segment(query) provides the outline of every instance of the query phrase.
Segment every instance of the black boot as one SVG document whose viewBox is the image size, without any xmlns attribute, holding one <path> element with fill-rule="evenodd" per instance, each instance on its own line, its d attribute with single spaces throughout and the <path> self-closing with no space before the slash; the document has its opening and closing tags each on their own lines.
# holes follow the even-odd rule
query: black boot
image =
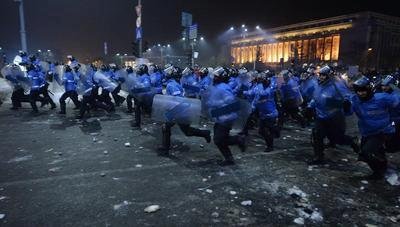
<svg viewBox="0 0 400 227">
<path fill-rule="evenodd" d="M 209 143 L 211 142 L 211 134 L 210 130 L 203 130 L 202 134 L 203 132 L 203 136 L 208 144 Z"/>
<path fill-rule="evenodd" d="M 60 111 L 57 113 L 62 114 L 66 114 L 66 104 L 64 103 L 60 103 Z"/>
<path fill-rule="evenodd" d="M 232 156 L 228 157 L 225 157 L 225 160 L 219 162 L 218 164 L 221 166 L 226 166 L 235 165 L 235 164 L 234 160 Z"/>
<path fill-rule="evenodd" d="M 170 138 L 171 136 L 171 131 L 170 127 L 164 124 L 162 127 L 162 144 L 158 149 L 158 150 L 161 156 L 162 155 L 167 156 L 169 153 L 170 148 L 171 144 Z"/>
</svg>

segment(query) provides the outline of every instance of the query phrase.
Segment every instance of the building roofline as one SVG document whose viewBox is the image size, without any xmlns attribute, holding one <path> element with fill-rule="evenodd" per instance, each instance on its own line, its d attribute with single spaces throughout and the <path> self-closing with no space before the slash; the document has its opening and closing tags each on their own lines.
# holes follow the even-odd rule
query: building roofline
<svg viewBox="0 0 400 227">
<path fill-rule="evenodd" d="M 373 16 L 385 19 L 397 20 L 400 24 L 400 17 L 397 17 L 383 14 L 370 11 L 363 11 L 361 12 L 341 15 L 339 16 L 331 17 L 322 19 L 318 19 L 309 21 L 301 22 L 298 23 L 265 29 L 267 33 L 277 33 L 287 31 L 300 29 L 305 28 L 310 26 L 311 27 L 321 24 L 332 23 L 337 22 L 337 23 L 345 21 L 350 22 L 354 19 L 367 16 Z M 260 32 L 254 31 L 252 32 L 247 33 L 247 36 L 258 36 Z M 241 35 L 237 35 L 234 39 L 240 39 Z"/>
</svg>

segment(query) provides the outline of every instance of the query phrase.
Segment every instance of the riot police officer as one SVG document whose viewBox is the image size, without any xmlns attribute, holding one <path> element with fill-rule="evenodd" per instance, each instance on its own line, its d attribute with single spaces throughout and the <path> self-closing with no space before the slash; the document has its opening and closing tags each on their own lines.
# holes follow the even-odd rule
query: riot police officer
<svg viewBox="0 0 400 227">
<path fill-rule="evenodd" d="M 213 81 L 214 89 L 212 89 L 210 96 L 208 101 L 207 99 L 207 105 L 210 110 L 215 112 L 219 112 L 221 113 L 214 117 L 215 124 L 214 125 L 214 134 L 213 139 L 215 144 L 218 148 L 223 156 L 224 156 L 224 160 L 219 164 L 222 166 L 231 165 L 235 164 L 229 145 L 237 145 L 243 153 L 246 149 L 245 136 L 240 135 L 232 136 L 230 134 L 230 130 L 232 129 L 234 121 L 238 118 L 238 114 L 236 112 L 232 112 L 226 107 L 233 103 L 236 99 L 231 87 L 227 84 L 229 81 L 229 72 L 227 68 L 219 67 L 214 70 L 213 74 L 214 76 Z M 214 111 L 216 110 L 222 110 L 220 111 Z M 219 94 L 223 94 L 222 96 Z"/>
<path fill-rule="evenodd" d="M 181 78 L 181 71 L 178 67 L 170 66 L 174 68 L 167 69 L 167 80 L 168 78 L 166 89 L 166 95 L 183 97 L 184 92 L 182 86 L 178 83 Z M 188 124 L 184 123 L 177 123 L 182 132 L 187 136 L 203 137 L 209 144 L 211 141 L 210 130 L 203 130 L 192 127 Z M 162 145 L 159 149 L 162 155 L 168 155 L 169 150 L 171 145 L 170 136 L 171 138 L 171 128 L 176 124 L 172 122 L 165 122 L 162 127 Z"/>
<path fill-rule="evenodd" d="M 348 108 L 345 101 L 349 99 L 351 94 L 347 87 L 342 83 L 336 80 L 333 76 L 333 72 L 329 66 L 325 66 L 320 69 L 318 77 L 318 85 L 314 92 L 313 98 L 310 102 L 308 108 L 315 109 L 316 114 L 315 125 L 312 132 L 314 153 L 315 157 L 309 164 L 314 165 L 325 164 L 324 153 L 325 146 L 324 143 L 324 138 L 328 138 L 333 144 L 347 145 L 351 146 L 355 153 L 359 153 L 359 148 L 357 144 L 357 138 L 345 135 L 346 126 L 345 121 L 344 108 Z"/>
<path fill-rule="evenodd" d="M 370 80 L 367 77 L 363 76 L 361 78 L 354 82 L 353 87 L 356 93 L 351 100 L 351 107 L 348 112 L 354 112 L 358 118 L 358 127 L 362 136 L 361 143 L 361 151 L 359 155 L 359 160 L 366 162 L 374 173 L 368 177 L 371 179 L 382 179 L 387 169 L 387 161 L 384 149 L 385 140 L 396 131 L 392 123 L 390 115 L 390 109 L 395 108 L 399 105 L 399 98 L 386 93 L 374 93 L 372 87 Z"/>
<path fill-rule="evenodd" d="M 80 103 L 78 99 L 77 87 L 77 83 L 79 79 L 77 74 L 76 73 L 78 72 L 73 72 L 70 66 L 66 64 L 65 68 L 65 72 L 62 79 L 62 83 L 64 84 L 65 91 L 59 100 L 60 106 L 60 110 L 59 114 L 66 114 L 66 104 L 65 102 L 67 98 L 71 99 L 75 105 L 75 109 L 79 109 L 80 107 Z"/>
</svg>

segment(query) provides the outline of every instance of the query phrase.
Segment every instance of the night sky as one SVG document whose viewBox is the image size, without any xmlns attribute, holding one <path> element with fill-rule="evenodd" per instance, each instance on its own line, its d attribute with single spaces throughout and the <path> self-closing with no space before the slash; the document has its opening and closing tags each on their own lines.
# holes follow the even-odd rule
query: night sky
<svg viewBox="0 0 400 227">
<path fill-rule="evenodd" d="M 181 37 L 180 15 L 181 11 L 187 11 L 193 14 L 194 19 L 199 25 L 199 33 L 205 36 L 208 41 L 214 40 L 232 25 L 239 26 L 243 23 L 251 27 L 259 24 L 263 28 L 268 28 L 300 22 L 368 10 L 400 17 L 400 11 L 396 6 L 396 1 L 318 1 L 295 1 L 284 0 L 274 1 L 258 0 L 236 1 L 208 0 L 142 0 L 143 6 L 143 23 L 145 39 L 151 44 L 162 43 L 172 43 Z M 130 53 L 131 43 L 134 39 L 134 34 L 136 15 L 134 9 L 137 1 L 129 0 L 24 0 L 26 27 L 28 38 L 28 48 L 31 52 L 40 49 L 45 50 L 50 49 L 63 58 L 68 54 L 72 54 L 83 60 L 95 58 L 102 55 L 104 41 L 108 42 L 110 54 L 121 53 Z M 0 45 L 8 55 L 14 55 L 20 47 L 18 5 L 14 0 L 0 0 Z"/>
</svg>

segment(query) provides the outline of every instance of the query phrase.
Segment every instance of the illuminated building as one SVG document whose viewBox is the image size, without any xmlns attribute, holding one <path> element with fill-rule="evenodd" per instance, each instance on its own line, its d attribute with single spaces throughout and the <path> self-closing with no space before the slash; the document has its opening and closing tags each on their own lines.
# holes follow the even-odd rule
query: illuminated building
<svg viewBox="0 0 400 227">
<path fill-rule="evenodd" d="M 278 66 L 283 64 L 287 64 L 293 61 L 300 63 L 310 63 L 335 62 L 352 65 L 358 65 L 365 69 L 392 69 L 400 65 L 400 18 L 371 12 L 362 12 L 352 14 L 317 20 L 285 26 L 269 29 L 263 31 L 257 30 L 253 32 L 245 32 L 234 37 L 231 41 L 231 55 L 234 64 L 241 64 L 258 62 L 270 66 Z"/>
</svg>

